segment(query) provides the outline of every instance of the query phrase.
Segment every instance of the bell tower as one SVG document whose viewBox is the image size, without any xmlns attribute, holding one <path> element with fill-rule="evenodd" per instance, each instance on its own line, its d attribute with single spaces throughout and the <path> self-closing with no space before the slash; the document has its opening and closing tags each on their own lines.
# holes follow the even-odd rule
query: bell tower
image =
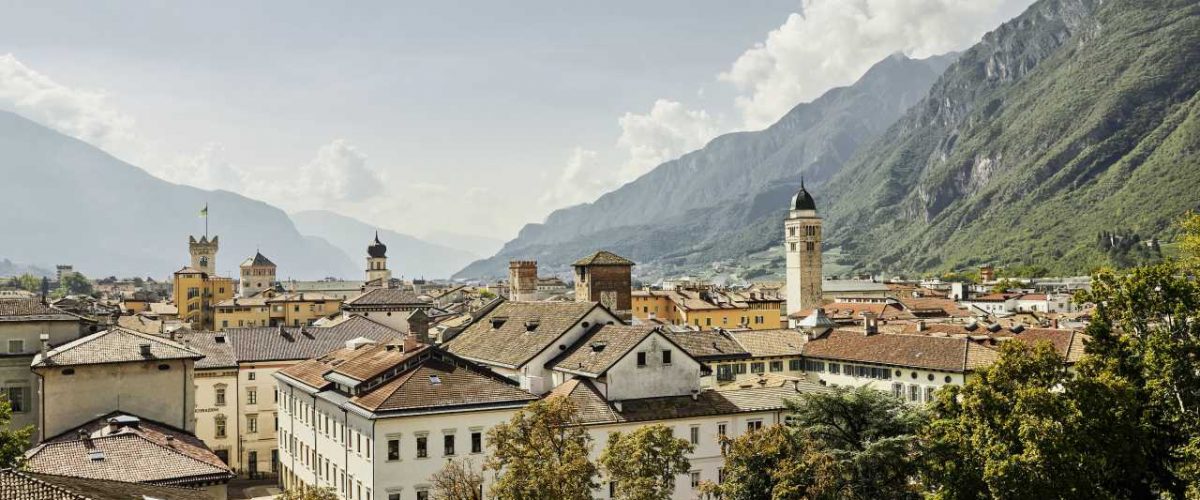
<svg viewBox="0 0 1200 500">
<path fill-rule="evenodd" d="M 788 217 L 785 221 L 785 236 L 787 311 L 789 317 L 798 313 L 801 317 L 806 316 L 822 304 L 822 222 L 816 211 L 815 202 L 805 188 L 802 179 L 800 189 L 792 199 L 789 209 Z"/>
<path fill-rule="evenodd" d="M 191 267 L 209 275 L 215 275 L 215 257 L 219 247 L 218 236 L 214 236 L 210 241 L 205 234 L 198 240 L 189 235 L 189 251 L 191 258 Z"/>
<path fill-rule="evenodd" d="M 379 280 L 381 281 L 380 286 L 386 287 L 391 277 L 390 270 L 387 269 L 386 245 L 380 243 L 377 231 L 373 243 L 367 249 L 368 254 L 367 259 L 368 267 L 366 271 L 366 278 L 368 282 Z"/>
</svg>

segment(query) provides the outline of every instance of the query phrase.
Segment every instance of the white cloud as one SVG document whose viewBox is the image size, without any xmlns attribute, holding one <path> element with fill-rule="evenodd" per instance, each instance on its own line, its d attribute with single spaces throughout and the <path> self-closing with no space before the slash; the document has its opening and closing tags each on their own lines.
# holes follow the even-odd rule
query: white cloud
<svg viewBox="0 0 1200 500">
<path fill-rule="evenodd" d="M 619 182 L 627 182 L 635 179 L 657 165 L 702 146 L 718 133 L 717 121 L 704 110 L 689 110 L 681 103 L 664 99 L 657 99 L 648 113 L 642 114 L 628 112 L 618 119 L 622 132 L 617 142 L 618 148 L 626 152 L 628 159 L 619 173 Z"/>
<path fill-rule="evenodd" d="M 111 103 L 104 92 L 75 89 L 63 85 L 28 67 L 11 54 L 0 54 L 0 108 L 13 111 L 61 132 L 98 146 L 114 154 L 135 154 L 141 150 L 134 137 L 132 118 L 120 112 Z"/>
<path fill-rule="evenodd" d="M 181 157 L 156 169 L 155 174 L 159 177 L 172 182 L 189 185 L 205 189 L 222 189 L 232 191 L 238 191 L 245 188 L 247 183 L 251 181 L 246 173 L 239 169 L 228 159 L 224 146 L 218 143 L 208 143 L 195 155 Z"/>
<path fill-rule="evenodd" d="M 366 166 L 367 156 L 343 139 L 337 139 L 318 149 L 317 157 L 299 170 L 297 191 L 303 196 L 334 201 L 359 201 L 371 198 L 383 192 L 382 181 L 378 173 Z"/>
<path fill-rule="evenodd" d="M 598 152 L 577 147 L 571 151 L 564 168 L 541 198 L 542 204 L 548 207 L 555 208 L 593 201 L 600 194 L 615 187 L 617 182 L 612 170 L 601 168 Z"/>
<path fill-rule="evenodd" d="M 969 47 L 985 33 L 1021 12 L 1033 0 L 803 0 L 801 13 L 791 15 L 783 25 L 769 33 L 764 41 L 743 53 L 718 79 L 734 84 L 742 94 L 736 100 L 746 128 L 757 129 L 770 125 L 796 104 L 814 99 L 831 88 L 852 83 L 873 64 L 890 54 L 901 51 L 913 57 L 925 57 Z"/>
</svg>

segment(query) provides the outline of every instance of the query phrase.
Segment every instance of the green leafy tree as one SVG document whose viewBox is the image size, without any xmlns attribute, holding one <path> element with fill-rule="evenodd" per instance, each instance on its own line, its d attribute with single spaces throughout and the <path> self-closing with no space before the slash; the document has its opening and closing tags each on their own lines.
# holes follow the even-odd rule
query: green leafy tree
<svg viewBox="0 0 1200 500">
<path fill-rule="evenodd" d="M 792 425 L 801 432 L 798 437 L 814 442 L 808 446 L 827 455 L 838 472 L 830 476 L 825 486 L 840 499 L 915 498 L 919 493 L 912 485 L 920 460 L 919 434 L 927 415 L 917 406 L 906 404 L 892 395 L 864 386 L 856 388 L 837 388 L 829 393 L 806 393 L 796 400 L 786 402 L 792 417 Z"/>
<path fill-rule="evenodd" d="M 756 500 L 768 498 L 778 500 L 823 499 L 837 498 L 832 493 L 830 477 L 835 473 L 834 463 L 830 456 L 812 447 L 813 441 L 801 438 L 797 430 L 781 425 L 773 425 L 730 439 L 722 436 L 721 444 L 725 452 L 723 480 L 718 483 L 707 481 L 702 484 L 701 493 L 726 500 Z"/>
<path fill-rule="evenodd" d="M 1023 288 L 1023 284 L 1014 280 L 1005 278 L 997 281 L 993 286 L 991 290 L 994 293 L 1004 293 L 1010 291 L 1008 290 Z"/>
<path fill-rule="evenodd" d="M 77 273 L 72 273 L 63 277 L 59 285 L 59 293 L 62 295 L 90 295 L 94 289 L 91 281 L 81 274 Z"/>
<path fill-rule="evenodd" d="M 662 425 L 647 425 L 628 433 L 614 432 L 609 434 L 607 446 L 601 453 L 600 463 L 611 481 L 615 482 L 615 498 L 627 500 L 663 500 L 671 498 L 674 490 L 676 476 L 690 472 L 690 463 L 686 456 L 694 450 L 694 446 L 687 440 L 674 437 L 670 428 Z"/>
<path fill-rule="evenodd" d="M 1182 234 L 1179 243 L 1182 263 L 1189 269 L 1194 272 L 1200 268 L 1200 215 L 1193 211 L 1188 213 L 1180 220 L 1179 224 Z"/>
<path fill-rule="evenodd" d="M 41 280 L 31 274 L 27 273 L 15 278 L 17 283 L 16 284 L 20 289 L 36 293 L 40 291 Z"/>
<path fill-rule="evenodd" d="M 434 497 L 440 500 L 483 500 L 483 477 L 480 471 L 476 470 L 473 463 L 469 458 L 461 460 L 449 460 L 441 470 L 433 475 L 431 479 L 434 489 Z"/>
<path fill-rule="evenodd" d="M 11 405 L 6 396 L 0 396 L 0 469 L 7 468 L 16 468 L 21 466 L 23 462 L 24 452 L 28 447 L 30 438 L 34 430 L 33 425 L 18 429 L 11 429 L 12 411 Z"/>
<path fill-rule="evenodd" d="M 484 465 L 486 469 L 495 471 L 497 477 L 491 488 L 492 495 L 501 499 L 589 499 L 596 486 L 597 466 L 590 461 L 591 438 L 587 431 L 579 425 L 576 406 L 568 399 L 559 395 L 534 402 L 519 411 L 507 422 L 494 426 L 488 433 L 490 456 Z"/>
<path fill-rule="evenodd" d="M 1200 284 L 1176 264 L 1169 263 L 1133 269 L 1125 274 L 1102 271 L 1093 276 L 1092 289 L 1077 296 L 1076 300 L 1096 304 L 1087 332 L 1092 340 L 1087 345 L 1089 357 L 1080 368 L 1081 378 L 1108 380 L 1128 386 L 1136 406 L 1123 417 L 1136 420 L 1139 433 L 1132 436 L 1148 467 L 1140 480 L 1178 499 L 1188 494 L 1200 499 L 1200 369 L 1200 319 L 1195 316 L 1200 307 Z"/>
</svg>

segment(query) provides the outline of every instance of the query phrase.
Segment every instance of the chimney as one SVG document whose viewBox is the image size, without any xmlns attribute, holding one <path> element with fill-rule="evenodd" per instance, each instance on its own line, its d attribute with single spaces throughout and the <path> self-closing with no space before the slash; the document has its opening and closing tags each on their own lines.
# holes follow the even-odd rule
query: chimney
<svg viewBox="0 0 1200 500">
<path fill-rule="evenodd" d="M 429 335 L 430 323 L 429 317 L 422 310 L 417 310 L 410 314 L 407 320 L 408 326 L 408 330 L 411 335 L 415 336 L 417 341 L 424 344 L 430 344 L 431 342 Z"/>
<path fill-rule="evenodd" d="M 1053 318 L 1052 323 L 1052 328 L 1054 329 L 1058 329 L 1059 327 L 1059 322 L 1058 318 Z"/>
<path fill-rule="evenodd" d="M 40 348 L 39 352 L 44 359 L 49 349 L 49 342 L 50 338 L 49 334 L 39 334 Z"/>
<path fill-rule="evenodd" d="M 43 277 L 41 285 L 41 303 L 44 305 L 48 305 L 48 299 L 49 281 L 47 277 Z"/>
<path fill-rule="evenodd" d="M 868 336 L 878 333 L 876 315 L 872 312 L 863 312 L 862 315 L 863 318 L 864 334 Z"/>
<path fill-rule="evenodd" d="M 691 397 L 693 401 L 698 401 L 699 392 L 701 391 L 694 389 L 691 392 Z"/>
<path fill-rule="evenodd" d="M 928 329 L 925 320 L 922 319 L 917 321 L 917 331 L 919 332 L 923 332 L 927 330 Z"/>
<path fill-rule="evenodd" d="M 166 438 L 166 444 L 169 448 L 174 446 L 175 437 L 171 435 L 167 435 Z"/>
</svg>

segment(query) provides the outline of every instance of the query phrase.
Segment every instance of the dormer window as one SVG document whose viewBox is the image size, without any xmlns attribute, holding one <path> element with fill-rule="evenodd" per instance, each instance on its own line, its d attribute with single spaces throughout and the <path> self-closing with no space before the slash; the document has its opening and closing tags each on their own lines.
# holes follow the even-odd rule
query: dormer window
<svg viewBox="0 0 1200 500">
<path fill-rule="evenodd" d="M 524 325 L 527 332 L 532 332 L 536 330 L 539 325 L 539 320 L 534 319 L 525 321 Z"/>
<path fill-rule="evenodd" d="M 430 375 L 429 378 L 431 384 L 436 385 L 440 385 L 442 382 L 439 375 Z"/>
<path fill-rule="evenodd" d="M 506 323 L 507 319 L 506 317 L 495 317 L 491 319 L 491 325 L 492 329 L 498 329 L 502 327 Z"/>
</svg>

